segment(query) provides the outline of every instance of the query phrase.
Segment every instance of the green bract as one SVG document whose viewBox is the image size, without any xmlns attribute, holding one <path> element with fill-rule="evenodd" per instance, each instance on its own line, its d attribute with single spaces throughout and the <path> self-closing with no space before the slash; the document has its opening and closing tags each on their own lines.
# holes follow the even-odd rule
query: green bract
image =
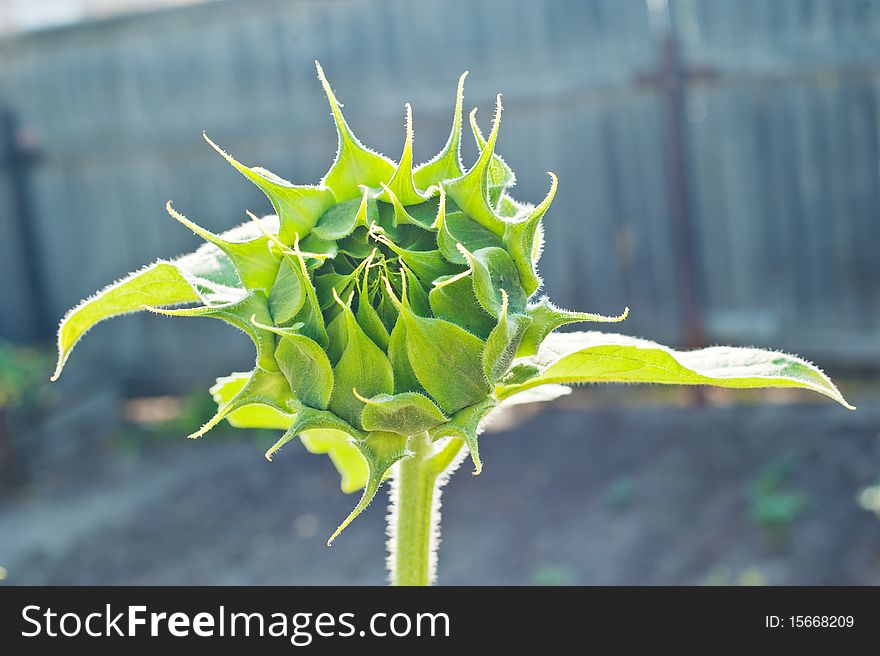
<svg viewBox="0 0 880 656">
<path fill-rule="evenodd" d="M 484 139 L 471 113 L 471 127 L 481 154 L 469 169 L 462 167 L 460 152 L 464 74 L 459 81 L 452 131 L 443 150 L 429 162 L 413 167 L 412 111 L 406 105 L 406 136 L 399 164 L 363 146 L 353 134 L 322 71 L 317 67 L 338 131 L 338 153 L 329 171 L 317 186 L 297 186 L 264 169 L 242 165 L 208 139 L 208 143 L 269 198 L 277 214 L 252 220 L 220 236 L 205 230 L 168 206 L 169 214 L 209 242 L 190 255 L 153 264 L 104 289 L 69 312 L 59 328 L 57 379 L 74 345 L 93 324 L 116 315 L 144 309 L 175 316 L 220 318 L 242 330 L 255 342 L 256 358 L 253 370 L 220 378 L 211 390 L 219 406 L 216 416 L 190 436 L 201 436 L 224 418 L 236 427 L 268 427 L 285 431 L 266 458 L 299 435 L 310 452 L 328 453 L 341 474 L 344 491 L 364 490 L 361 500 L 333 537 L 368 505 L 395 462 L 420 454 L 435 459 L 427 470 L 432 486 L 465 443 L 479 473 L 478 433 L 485 416 L 501 403 L 548 399 L 568 391 L 565 384 L 595 382 L 642 382 L 733 387 L 799 387 L 819 392 L 849 407 L 831 381 L 812 365 L 793 356 L 753 349 L 717 348 L 680 353 L 647 341 L 597 332 L 553 334 L 556 329 L 574 322 L 613 322 L 625 319 L 563 310 L 536 294 L 541 284 L 536 267 L 543 246 L 542 222 L 557 189 L 553 173 L 547 196 L 537 207 L 516 201 L 507 193 L 515 176 L 495 151 L 502 110 L 499 96 L 490 134 Z"/>
</svg>

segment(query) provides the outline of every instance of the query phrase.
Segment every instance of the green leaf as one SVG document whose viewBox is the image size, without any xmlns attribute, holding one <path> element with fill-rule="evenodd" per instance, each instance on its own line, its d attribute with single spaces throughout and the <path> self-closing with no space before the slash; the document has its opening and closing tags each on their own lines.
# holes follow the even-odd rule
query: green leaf
<svg viewBox="0 0 880 656">
<path fill-rule="evenodd" d="M 446 421 L 442 412 L 428 397 L 416 392 L 408 392 L 395 395 L 381 394 L 368 399 L 362 398 L 366 405 L 362 414 L 362 422 L 365 430 L 395 432 L 407 436 L 419 434 Z"/>
<path fill-rule="evenodd" d="M 236 169 L 263 191 L 273 205 L 280 221 L 278 237 L 286 246 L 292 244 L 296 235 L 303 237 L 311 232 L 318 220 L 336 201 L 333 192 L 327 186 L 309 186 L 295 185 L 264 169 L 257 167 L 252 168 L 242 165 L 213 142 L 207 135 L 203 134 L 206 141 Z"/>
<path fill-rule="evenodd" d="M 338 202 L 361 196 L 360 186 L 378 187 L 382 183 L 392 178 L 396 168 L 391 160 L 365 147 L 353 133 L 342 114 L 340 106 L 319 63 L 315 61 L 319 78 L 329 101 L 338 136 L 338 149 L 336 157 L 330 169 L 322 181 L 322 185 L 331 188 Z"/>
<path fill-rule="evenodd" d="M 595 332 L 553 334 L 546 339 L 535 359 L 542 370 L 541 374 L 518 385 L 501 385 L 496 390 L 497 398 L 502 399 L 522 390 L 548 383 L 624 382 L 693 385 L 710 385 L 729 388 L 791 387 L 809 389 L 829 397 L 848 408 L 852 409 L 828 377 L 812 364 L 794 356 L 754 348 L 715 347 L 685 352 L 676 351 L 649 341 L 625 336 Z"/>
<path fill-rule="evenodd" d="M 302 432 L 299 436 L 300 440 L 309 452 L 315 454 L 327 454 L 341 476 L 341 488 L 344 493 L 351 493 L 363 488 L 367 483 L 369 472 L 367 463 L 351 436 L 343 432 L 329 429 L 314 429 Z"/>
<path fill-rule="evenodd" d="M 460 148 L 462 113 L 464 82 L 469 72 L 465 71 L 459 78 L 457 89 L 452 128 L 447 142 L 442 150 L 432 159 L 416 168 L 413 175 L 415 184 L 422 189 L 428 189 L 431 185 L 435 185 L 444 180 L 457 178 L 463 175 L 464 171 L 460 157 Z"/>
<path fill-rule="evenodd" d="M 582 312 L 574 312 L 556 307 L 547 296 L 542 296 L 537 303 L 529 304 L 526 313 L 531 319 L 531 323 L 528 328 L 517 352 L 518 357 L 535 355 L 538 351 L 540 345 L 551 332 L 564 325 L 580 322 L 603 322 L 607 323 L 624 321 L 627 317 L 629 312 L 629 308 L 625 308 L 621 315 L 614 317 Z"/>
<path fill-rule="evenodd" d="M 200 297 L 195 283 L 174 263 L 159 261 L 107 287 L 93 296 L 83 301 L 65 315 L 59 327 L 57 340 L 58 352 L 58 361 L 51 379 L 57 380 L 73 348 L 85 333 L 94 325 L 108 318 L 141 310 L 145 305 L 164 306 L 199 301 Z"/>
<path fill-rule="evenodd" d="M 375 496 L 389 468 L 406 455 L 406 449 L 407 437 L 396 433 L 384 432 L 370 432 L 364 440 L 357 441 L 356 445 L 368 463 L 368 480 L 361 499 L 355 508 L 339 526 L 329 539 L 327 545 L 331 545 L 338 535 L 368 506 Z"/>
<path fill-rule="evenodd" d="M 502 289 L 503 304 L 501 316 L 497 325 L 490 334 L 485 344 L 483 355 L 483 366 L 486 377 L 493 384 L 499 380 L 508 370 L 516 355 L 517 350 L 524 335 L 531 322 L 527 315 L 508 313 L 508 300 L 506 291 Z"/>
<path fill-rule="evenodd" d="M 360 327 L 348 306 L 337 297 L 344 315 L 345 345 L 340 357 L 334 368 L 335 385 L 330 400 L 330 409 L 348 422 L 361 427 L 360 416 L 365 404 L 353 393 L 356 387 L 363 396 L 371 397 L 380 394 L 389 394 L 393 392 L 394 384 L 392 366 L 385 354 L 371 341 Z"/>
<path fill-rule="evenodd" d="M 210 243 L 203 245 L 193 252 L 172 261 L 160 260 L 123 278 L 83 301 L 67 313 L 60 323 L 57 337 L 58 361 L 51 380 L 57 380 L 75 345 L 91 327 L 108 318 L 143 310 L 148 306 L 165 307 L 200 301 L 217 304 L 229 303 L 242 298 L 244 291 L 232 260 L 218 247 Z M 269 217 L 259 220 L 260 225 L 248 222 L 220 235 L 223 239 L 237 242 L 255 239 L 263 229 L 270 231 L 278 226 Z"/>
<path fill-rule="evenodd" d="M 533 403 L 543 403 L 552 401 L 560 397 L 568 395 L 572 393 L 572 388 L 564 385 L 548 384 L 531 388 L 508 397 L 499 403 L 499 408 L 506 408 L 518 405 Z"/>
</svg>

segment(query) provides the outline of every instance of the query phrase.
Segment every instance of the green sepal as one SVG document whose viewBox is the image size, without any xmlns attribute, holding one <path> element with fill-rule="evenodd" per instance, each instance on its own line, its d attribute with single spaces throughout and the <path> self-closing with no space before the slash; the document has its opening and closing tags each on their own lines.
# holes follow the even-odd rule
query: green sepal
<svg viewBox="0 0 880 656">
<path fill-rule="evenodd" d="M 378 220 L 378 208 L 377 201 L 369 197 L 369 191 L 365 190 L 361 198 L 348 200 L 333 206 L 319 219 L 317 224 L 311 233 L 320 239 L 334 241 L 342 239 L 348 236 L 359 226 L 368 226 Z"/>
<path fill-rule="evenodd" d="M 385 325 L 378 313 L 371 303 L 367 289 L 368 285 L 368 277 L 365 272 L 358 290 L 358 306 L 356 314 L 356 318 L 358 323 L 368 337 L 382 350 L 387 352 L 390 337 Z"/>
<path fill-rule="evenodd" d="M 300 441 L 310 453 L 327 455 L 340 475 L 340 487 L 344 493 L 349 494 L 365 487 L 369 473 L 368 466 L 363 456 L 351 436 L 341 431 L 329 429 L 315 429 L 303 431 L 299 435 Z"/>
<path fill-rule="evenodd" d="M 287 430 L 293 424 L 293 416 L 290 412 L 278 410 L 275 405 L 254 404 L 243 406 L 226 414 L 226 421 L 235 428 L 258 428 Z M 219 409 L 230 401 L 244 388 L 252 376 L 253 371 L 247 372 L 234 372 L 226 376 L 217 378 L 215 384 L 208 390 Z"/>
<path fill-rule="evenodd" d="M 541 374 L 541 368 L 530 359 L 526 358 L 515 362 L 504 377 L 500 381 L 502 385 L 511 386 L 518 386 Z"/>
<path fill-rule="evenodd" d="M 303 252 L 313 254 L 316 256 L 309 268 L 320 266 L 326 259 L 331 259 L 336 257 L 338 253 L 338 248 L 337 244 L 334 240 L 324 239 L 312 232 L 300 241 L 300 246 Z"/>
<path fill-rule="evenodd" d="M 350 235 L 338 241 L 337 246 L 339 252 L 357 259 L 362 259 L 368 257 L 374 246 L 369 234 L 368 228 L 364 226 L 358 226 Z"/>
<path fill-rule="evenodd" d="M 482 429 L 481 424 L 485 418 L 497 404 L 494 398 L 488 397 L 475 404 L 460 410 L 451 417 L 449 421 L 430 430 L 429 435 L 431 439 L 435 441 L 445 437 L 461 438 L 467 445 L 474 467 L 474 475 L 479 475 L 482 470 L 482 464 L 479 453 L 478 436 Z"/>
<path fill-rule="evenodd" d="M 392 178 L 387 183 L 387 190 L 404 205 L 415 205 L 423 202 L 425 198 L 416 188 L 413 177 L 413 140 L 412 109 L 410 104 L 406 102 L 405 109 L 406 120 L 405 141 L 404 148 L 397 168 Z"/>
<path fill-rule="evenodd" d="M 338 536 L 371 502 L 375 496 L 390 467 L 407 455 L 406 445 L 408 437 L 396 433 L 384 432 L 370 432 L 365 439 L 356 441 L 356 445 L 367 462 L 369 472 L 367 481 L 362 497 L 354 509 L 339 526 L 329 538 L 327 544 L 331 545 Z"/>
<path fill-rule="evenodd" d="M 364 146 L 353 133 L 342 114 L 340 106 L 319 63 L 315 61 L 319 78 L 329 102 L 337 131 L 338 139 L 338 148 L 336 158 L 322 181 L 322 185 L 330 188 L 339 202 L 359 197 L 361 185 L 376 187 L 393 177 L 396 167 L 392 161 L 380 154 Z"/>
<path fill-rule="evenodd" d="M 398 309 L 406 328 L 407 355 L 414 374 L 421 385 L 446 413 L 453 413 L 483 398 L 490 390 L 481 366 L 483 345 L 482 341 L 459 326 L 441 319 L 420 317 L 404 304 L 399 304 Z"/>
<path fill-rule="evenodd" d="M 324 320 L 320 305 L 312 280 L 309 275 L 305 260 L 299 249 L 298 242 L 295 242 L 295 252 L 293 256 L 288 255 L 287 257 L 292 266 L 292 271 L 298 279 L 300 288 L 305 292 L 305 299 L 300 309 L 292 320 L 303 324 L 300 332 L 326 349 L 329 343 Z"/>
<path fill-rule="evenodd" d="M 485 374 L 490 383 L 494 384 L 507 372 L 516 355 L 519 346 L 527 329 L 531 323 L 531 318 L 523 314 L 508 313 L 508 301 L 506 291 L 502 288 L 503 303 L 501 315 L 497 324 L 488 337 L 485 344 L 483 354 L 483 366 Z"/>
<path fill-rule="evenodd" d="M 332 412 L 294 404 L 292 411 L 294 415 L 294 421 L 286 431 L 265 454 L 266 459 L 271 461 L 273 456 L 285 445 L 303 432 L 318 429 L 328 429 L 342 432 L 356 439 L 361 439 L 366 435 Z"/>
<path fill-rule="evenodd" d="M 442 411 L 426 396 L 417 392 L 408 392 L 394 395 L 382 394 L 368 399 L 364 398 L 365 406 L 361 418 L 364 429 L 368 431 L 382 431 L 393 432 L 408 436 L 419 434 L 442 423 L 447 420 Z"/>
<path fill-rule="evenodd" d="M 627 318 L 630 309 L 626 307 L 621 314 L 615 317 L 583 312 L 574 312 L 557 307 L 551 302 L 547 296 L 543 296 L 535 303 L 529 304 L 526 313 L 532 320 L 521 342 L 516 357 L 524 357 L 535 355 L 544 339 L 553 331 L 564 325 L 581 322 L 592 322 L 611 323 L 623 321 Z"/>
<path fill-rule="evenodd" d="M 432 159 L 416 168 L 413 175 L 415 184 L 422 189 L 426 189 L 445 180 L 461 177 L 464 172 L 460 156 L 461 127 L 464 83 L 469 72 L 465 71 L 460 77 L 458 81 L 452 128 L 444 148 Z"/>
<path fill-rule="evenodd" d="M 406 281 L 406 286 L 407 298 L 409 305 L 413 312 L 420 316 L 430 316 L 431 312 L 429 294 L 425 291 L 421 280 L 408 267 L 403 266 L 402 271 Z"/>
<path fill-rule="evenodd" d="M 555 196 L 557 185 L 557 177 L 551 172 L 547 172 L 551 179 L 551 187 L 543 201 L 524 218 L 518 221 L 506 223 L 503 238 L 505 246 L 514 262 L 519 273 L 522 284 L 527 296 L 531 296 L 540 286 L 541 282 L 535 270 L 535 263 L 540 252 L 540 246 L 542 242 L 538 237 L 542 235 L 539 231 L 541 221 Z"/>
<path fill-rule="evenodd" d="M 474 293 L 481 306 L 492 316 L 496 318 L 500 317 L 503 307 L 502 295 L 506 293 L 511 313 L 524 314 L 527 306 L 527 297 L 521 285 L 519 276 L 514 263 L 506 251 L 495 247 L 484 248 L 472 253 L 460 244 L 459 249 L 468 260 L 471 268 Z"/>
<path fill-rule="evenodd" d="M 333 370 L 335 382 L 329 409 L 353 425 L 360 427 L 360 416 L 364 405 L 354 392 L 356 387 L 363 396 L 371 397 L 380 394 L 391 394 L 394 388 L 394 377 L 391 363 L 383 351 L 365 334 L 348 305 L 337 297 L 337 301 L 342 308 L 345 334 L 345 345 Z"/>
<path fill-rule="evenodd" d="M 306 300 L 306 292 L 303 288 L 301 277 L 297 271 L 299 264 L 285 257 L 280 263 L 278 272 L 269 294 L 269 309 L 275 324 L 282 325 L 292 320 L 302 308 Z"/>
<path fill-rule="evenodd" d="M 272 237 L 268 234 L 262 234 L 248 240 L 239 242 L 229 240 L 225 235 L 218 235 L 196 224 L 175 210 L 170 201 L 166 204 L 166 210 L 171 216 L 208 242 L 220 249 L 231 260 L 242 283 L 247 288 L 253 290 L 262 290 L 268 295 L 277 275 L 281 257 L 268 248 Z M 265 224 L 259 224 L 268 231 Z"/>
<path fill-rule="evenodd" d="M 406 226 L 416 226 L 426 229 L 431 225 L 431 221 L 424 222 L 422 213 L 420 213 L 418 218 L 414 216 L 410 213 L 391 188 L 383 184 L 381 193 L 376 197 L 386 204 L 385 207 L 390 206 L 393 212 L 392 219 L 392 225 L 396 228 L 400 228 Z M 410 234 L 398 231 L 398 232 L 389 234 L 396 234 L 396 238 L 400 238 L 404 234 Z M 388 223 L 387 218 L 383 217 L 383 227 Z M 419 203 L 424 202 L 422 198 Z M 387 209 L 385 212 L 387 217 Z"/>
<path fill-rule="evenodd" d="M 496 111 L 491 132 L 486 144 L 474 166 L 460 177 L 444 182 L 444 186 L 448 195 L 463 212 L 479 223 L 499 236 L 504 235 L 505 221 L 495 213 L 488 196 L 488 187 L 489 169 L 494 153 L 494 149 L 498 134 L 502 110 L 500 94 L 496 101 Z"/>
<path fill-rule="evenodd" d="M 290 329 L 275 330 L 279 336 L 275 356 L 279 369 L 288 381 L 294 398 L 306 406 L 324 410 L 328 408 L 334 384 L 333 370 L 327 355 L 322 347 L 315 341 Z"/>
<path fill-rule="evenodd" d="M 496 212 L 502 217 L 506 219 L 519 220 L 529 213 L 534 209 L 533 205 L 515 200 L 506 192 L 502 192 L 496 207 Z M 542 231 L 542 224 L 539 224 L 538 230 Z M 538 238 L 543 239 L 542 235 Z"/>
<path fill-rule="evenodd" d="M 503 247 L 503 242 L 498 236 L 461 212 L 450 212 L 445 214 L 437 221 L 437 242 L 438 248 L 445 258 L 454 264 L 467 264 L 467 258 L 458 250 L 458 244 L 465 244 L 472 251 L 488 247 Z"/>
<path fill-rule="evenodd" d="M 286 380 L 282 374 L 276 371 L 266 371 L 257 365 L 243 384 L 236 382 L 232 385 L 232 390 L 240 384 L 240 389 L 227 401 L 218 407 L 218 411 L 197 431 L 187 436 L 192 439 L 198 438 L 208 432 L 224 419 L 240 409 L 255 405 L 270 408 L 283 415 L 291 415 L 291 402 L 290 389 Z M 237 418 L 242 421 L 248 421 L 253 420 L 253 413 L 243 413 Z M 215 394 L 215 401 L 219 398 L 221 403 L 228 395 Z M 218 392 L 224 388 L 215 388 Z"/>
<path fill-rule="evenodd" d="M 487 338 L 497 323 L 495 319 L 489 315 L 476 299 L 474 292 L 471 274 L 464 276 L 449 277 L 438 279 L 429 294 L 430 307 L 435 317 L 444 319 L 461 327 L 483 340 Z"/>
<path fill-rule="evenodd" d="M 238 162 L 210 139 L 207 134 L 203 134 L 206 141 L 236 169 L 263 191 L 270 201 L 279 217 L 280 225 L 278 236 L 279 240 L 286 245 L 292 244 L 296 235 L 303 237 L 311 232 L 318 220 L 336 201 L 333 193 L 330 188 L 322 185 L 316 186 L 295 185 L 260 167 L 248 167 Z"/>
<path fill-rule="evenodd" d="M 516 180 L 514 172 L 500 156 L 493 153 L 488 169 L 487 190 L 491 207 L 497 208 L 500 198 L 504 191 L 515 184 Z M 469 122 L 478 150 L 484 150 L 487 143 L 476 121 L 477 107 L 469 113 Z"/>
<path fill-rule="evenodd" d="M 408 354 L 405 322 L 399 318 L 390 335 L 388 350 L 388 356 L 394 372 L 394 392 L 397 394 L 409 392 L 417 392 L 423 390 L 413 370 Z"/>
<path fill-rule="evenodd" d="M 374 237 L 377 241 L 386 246 L 397 255 L 402 262 L 426 285 L 430 285 L 433 281 L 440 277 L 461 272 L 463 267 L 451 263 L 437 250 L 421 251 L 409 250 L 400 246 L 390 239 L 381 229 L 377 228 L 374 232 Z"/>
<path fill-rule="evenodd" d="M 354 287 L 356 280 L 356 276 L 353 272 L 349 274 L 341 274 L 333 270 L 326 273 L 320 273 L 315 276 L 314 282 L 315 292 L 319 302 L 319 306 L 323 312 L 335 304 L 335 295 L 343 298 L 347 298 Z"/>
</svg>

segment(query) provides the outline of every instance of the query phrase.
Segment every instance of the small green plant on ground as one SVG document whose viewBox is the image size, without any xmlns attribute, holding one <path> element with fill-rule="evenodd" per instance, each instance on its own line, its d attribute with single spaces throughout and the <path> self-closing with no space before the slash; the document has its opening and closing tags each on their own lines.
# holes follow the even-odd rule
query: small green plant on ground
<svg viewBox="0 0 880 656">
<path fill-rule="evenodd" d="M 791 525 L 806 512 L 809 506 L 809 497 L 804 493 L 790 488 L 787 482 L 797 467 L 797 461 L 793 454 L 788 453 L 778 458 L 766 465 L 749 487 L 748 494 L 750 502 L 749 511 L 751 517 L 768 535 L 776 544 L 783 544 L 787 539 Z"/>
<path fill-rule="evenodd" d="M 555 333 L 556 329 L 571 323 L 622 321 L 628 312 L 612 317 L 561 309 L 537 293 L 542 285 L 536 267 L 544 246 L 542 222 L 556 193 L 557 179 L 551 172 L 548 195 L 536 206 L 517 201 L 508 193 L 516 178 L 495 150 L 502 110 L 499 95 L 490 132 L 484 137 L 471 111 L 470 126 L 480 152 L 474 165 L 465 169 L 460 158 L 464 74 L 459 82 L 450 137 L 441 152 L 426 163 L 414 167 L 412 110 L 406 105 L 406 137 L 398 163 L 369 149 L 355 137 L 320 66 L 317 67 L 339 135 L 337 156 L 321 182 L 307 187 L 293 184 L 262 168 L 244 166 L 209 140 L 221 156 L 266 194 L 276 212 L 217 235 L 197 225 L 168 205 L 169 214 L 209 243 L 176 260 L 159 260 L 102 290 L 69 312 L 59 327 L 57 378 L 75 344 L 91 326 L 112 316 L 142 310 L 178 317 L 207 317 L 223 320 L 245 332 L 256 345 L 254 370 L 221 377 L 211 390 L 220 410 L 190 437 L 197 438 L 224 420 L 240 428 L 274 428 L 285 432 L 265 455 L 268 459 L 297 436 L 310 452 L 327 453 L 341 474 L 343 491 L 362 490 L 360 501 L 330 537 L 331 541 L 371 502 L 386 478 L 392 483 L 388 563 L 393 584 L 425 585 L 435 580 L 440 488 L 468 452 L 476 475 L 482 468 L 478 445 L 480 427 L 495 408 L 524 400 L 547 400 L 568 392 L 570 384 L 607 382 L 712 385 L 735 388 L 796 387 L 817 391 L 849 407 L 832 382 L 818 368 L 796 357 L 764 350 L 720 347 L 682 353 L 643 339 L 598 332 Z"/>
<path fill-rule="evenodd" d="M 7 408 L 26 403 L 39 395 L 41 389 L 46 386 L 45 378 L 39 373 L 45 369 L 49 361 L 47 352 L 32 348 L 23 347 L 0 341 L 0 409 Z"/>
</svg>

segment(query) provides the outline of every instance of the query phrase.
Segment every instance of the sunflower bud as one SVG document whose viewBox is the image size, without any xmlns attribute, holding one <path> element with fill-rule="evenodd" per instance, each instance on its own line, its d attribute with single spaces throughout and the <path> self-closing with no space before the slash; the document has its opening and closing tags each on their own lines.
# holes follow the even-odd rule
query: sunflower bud
<svg viewBox="0 0 880 656">
<path fill-rule="evenodd" d="M 548 195 L 536 206 L 515 201 L 508 192 L 516 177 L 495 150 L 503 111 L 499 95 L 489 136 L 484 138 L 471 112 L 470 125 L 480 153 L 474 165 L 465 170 L 460 159 L 464 75 L 459 79 L 452 130 L 444 149 L 428 162 L 414 168 L 412 111 L 407 104 L 405 138 L 399 163 L 366 148 L 352 133 L 319 64 L 317 69 L 338 131 L 338 153 L 319 185 L 297 186 L 262 168 L 245 166 L 204 137 L 230 164 L 265 193 L 277 212 L 219 235 L 202 228 L 168 205 L 170 215 L 208 242 L 192 254 L 142 269 L 80 304 L 65 317 L 60 326 L 58 376 L 74 344 L 93 324 L 112 316 L 143 309 L 174 316 L 219 318 L 249 335 L 257 350 L 253 371 L 221 377 L 211 391 L 219 405 L 218 413 L 190 437 L 199 437 L 225 419 L 234 426 L 275 428 L 286 431 L 266 455 L 268 459 L 297 435 L 311 452 L 328 453 L 341 473 L 344 490 L 365 489 L 360 502 L 333 537 L 369 504 L 392 465 L 408 454 L 407 441 L 416 436 L 464 442 L 479 473 L 478 433 L 484 417 L 503 400 L 538 387 L 545 398 L 569 391 L 558 383 L 618 380 L 756 386 L 740 376 L 722 374 L 708 359 L 703 364 L 647 342 L 623 343 L 614 335 L 610 344 L 588 341 L 560 351 L 561 340 L 542 346 L 553 330 L 570 322 L 622 320 L 627 314 L 611 317 L 561 310 L 544 297 L 529 302 L 542 285 L 536 267 L 543 245 L 542 223 L 556 191 L 557 179 L 551 172 Z M 760 378 L 782 386 L 811 387 L 833 397 L 839 394 L 821 374 L 795 372 L 806 363 L 766 359 L 776 370 Z M 621 348 L 636 354 L 620 359 Z M 650 367 L 642 367 L 640 358 L 652 359 Z M 724 355 L 726 364 L 741 356 Z M 751 365 L 755 356 L 742 353 Z"/>
</svg>

